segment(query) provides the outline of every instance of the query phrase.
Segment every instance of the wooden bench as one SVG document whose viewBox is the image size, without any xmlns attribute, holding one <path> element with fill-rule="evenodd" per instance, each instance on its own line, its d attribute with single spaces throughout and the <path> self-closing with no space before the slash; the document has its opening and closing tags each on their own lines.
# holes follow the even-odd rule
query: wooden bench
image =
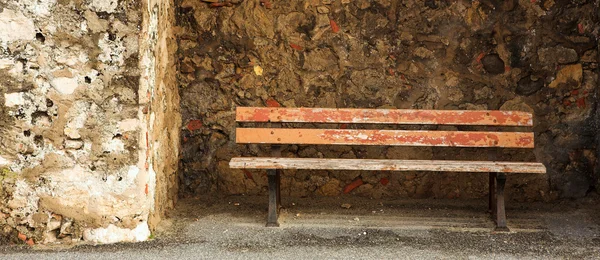
<svg viewBox="0 0 600 260">
<path fill-rule="evenodd" d="M 456 172 L 480 172 L 489 174 L 489 209 L 496 224 L 496 230 L 508 230 L 505 214 L 504 190 L 506 178 L 505 173 L 529 173 L 544 174 L 546 170 L 543 164 L 532 162 L 511 162 L 495 161 L 495 156 L 489 156 L 490 161 L 419 160 L 371 159 L 303 158 L 281 158 L 281 145 L 286 144 L 309 145 L 368 145 L 393 146 L 473 147 L 480 148 L 534 148 L 534 134 L 530 132 L 503 132 L 498 129 L 514 129 L 514 127 L 530 127 L 534 124 L 532 114 L 518 111 L 420 110 L 297 108 L 275 108 L 237 107 L 235 120 L 239 123 L 267 123 L 267 128 L 245 127 L 236 127 L 236 142 L 240 144 L 271 144 L 272 157 L 239 157 L 230 159 L 230 167 L 241 169 L 267 169 L 269 190 L 269 202 L 267 226 L 279 226 L 277 216 L 280 206 L 280 173 L 284 169 L 329 170 L 411 171 Z M 283 122 L 288 127 L 295 124 L 288 123 L 376 124 L 484 126 L 486 131 L 446 131 L 400 130 L 330 129 L 316 128 L 281 128 Z M 496 131 L 489 131 L 494 126 Z"/>
</svg>

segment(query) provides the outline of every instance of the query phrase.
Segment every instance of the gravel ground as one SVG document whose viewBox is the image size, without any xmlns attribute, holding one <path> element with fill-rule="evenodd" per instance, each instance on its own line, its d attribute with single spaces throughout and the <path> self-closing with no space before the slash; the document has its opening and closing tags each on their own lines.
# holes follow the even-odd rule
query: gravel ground
<svg viewBox="0 0 600 260">
<path fill-rule="evenodd" d="M 319 258 L 342 259 L 407 259 L 453 259 L 460 258 L 479 259 L 500 258 L 504 259 L 555 258 L 600 259 L 600 212 L 598 195 L 592 195 L 585 199 L 560 201 L 552 203 L 508 203 L 508 217 L 510 232 L 493 233 L 493 223 L 485 211 L 487 207 L 482 201 L 460 200 L 375 200 L 353 197 L 284 199 L 284 209 L 280 218 L 281 228 L 264 228 L 267 201 L 265 197 L 218 197 L 187 199 L 180 202 L 168 220 L 164 221 L 155 234 L 156 238 L 148 242 L 133 244 L 59 246 L 45 247 L 5 246 L 0 248 L 2 259 L 21 259 L 25 258 L 46 259 L 205 259 L 236 259 L 259 258 L 312 259 Z M 350 209 L 342 208 L 341 204 L 351 204 Z"/>
</svg>

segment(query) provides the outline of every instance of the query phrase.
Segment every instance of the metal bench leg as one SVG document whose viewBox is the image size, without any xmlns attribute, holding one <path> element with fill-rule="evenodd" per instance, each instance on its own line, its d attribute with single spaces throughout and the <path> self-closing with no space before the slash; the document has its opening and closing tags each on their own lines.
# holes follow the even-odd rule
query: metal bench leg
<svg viewBox="0 0 600 260">
<path fill-rule="evenodd" d="M 278 202 L 279 188 L 278 175 L 276 169 L 269 169 L 267 171 L 269 186 L 269 198 L 268 215 L 266 227 L 279 227 L 278 218 Z"/>
<path fill-rule="evenodd" d="M 496 227 L 495 231 L 509 231 L 506 222 L 505 206 L 504 187 L 505 189 L 506 175 L 503 173 L 499 173 L 496 177 Z"/>
<path fill-rule="evenodd" d="M 496 173 L 489 173 L 489 194 L 488 207 L 488 211 L 492 216 L 493 220 L 495 217 L 495 189 L 496 189 L 495 185 Z"/>
<path fill-rule="evenodd" d="M 277 203 L 277 208 L 279 211 L 282 207 L 281 200 L 281 194 L 280 190 L 281 182 L 281 176 L 282 170 L 276 170 L 276 181 Z"/>
</svg>

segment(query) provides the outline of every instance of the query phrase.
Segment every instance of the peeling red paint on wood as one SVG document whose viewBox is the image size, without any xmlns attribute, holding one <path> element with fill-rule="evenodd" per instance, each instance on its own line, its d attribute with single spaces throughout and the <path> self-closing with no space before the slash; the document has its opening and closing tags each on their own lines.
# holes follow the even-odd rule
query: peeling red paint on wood
<svg viewBox="0 0 600 260">
<path fill-rule="evenodd" d="M 360 186 L 364 184 L 362 180 L 362 179 L 359 178 L 347 185 L 345 187 L 343 191 L 346 194 L 350 193 L 351 191 Z"/>
<path fill-rule="evenodd" d="M 422 110 L 400 109 L 346 109 L 324 108 L 305 108 L 239 107 L 236 110 L 236 120 L 240 122 L 278 122 L 333 123 L 358 123 L 381 124 L 414 124 L 463 125 L 518 126 L 533 126 L 533 117 L 531 113 L 516 111 L 478 110 Z M 266 105 L 279 106 L 279 103 L 274 100 L 268 99 Z"/>
<path fill-rule="evenodd" d="M 236 128 L 236 143 L 288 144 L 343 145 L 381 145 L 404 146 L 436 146 L 459 147 L 495 147 L 518 148 L 534 148 L 534 133 L 520 132 L 483 132 L 461 131 L 437 131 L 403 130 L 367 130 L 345 129 L 303 129 L 275 128 Z"/>
</svg>

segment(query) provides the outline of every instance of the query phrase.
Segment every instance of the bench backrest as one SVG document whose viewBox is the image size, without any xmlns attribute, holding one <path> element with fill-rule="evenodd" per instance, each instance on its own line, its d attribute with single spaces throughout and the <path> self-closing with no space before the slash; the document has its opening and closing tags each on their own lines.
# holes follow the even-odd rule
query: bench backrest
<svg viewBox="0 0 600 260">
<path fill-rule="evenodd" d="M 414 146 L 484 147 L 527 148 L 534 148 L 534 134 L 530 132 L 469 131 L 392 130 L 338 129 L 305 128 L 237 128 L 236 129 L 236 143 L 281 144 L 365 145 Z M 281 108 L 237 107 L 236 112 L 236 122 L 278 123 L 323 123 L 346 124 L 393 124 L 416 125 L 451 125 L 476 126 L 529 127 L 533 125 L 533 117 L 531 113 L 516 111 L 470 110 L 421 110 L 399 109 L 340 109 L 318 108 Z"/>
</svg>

